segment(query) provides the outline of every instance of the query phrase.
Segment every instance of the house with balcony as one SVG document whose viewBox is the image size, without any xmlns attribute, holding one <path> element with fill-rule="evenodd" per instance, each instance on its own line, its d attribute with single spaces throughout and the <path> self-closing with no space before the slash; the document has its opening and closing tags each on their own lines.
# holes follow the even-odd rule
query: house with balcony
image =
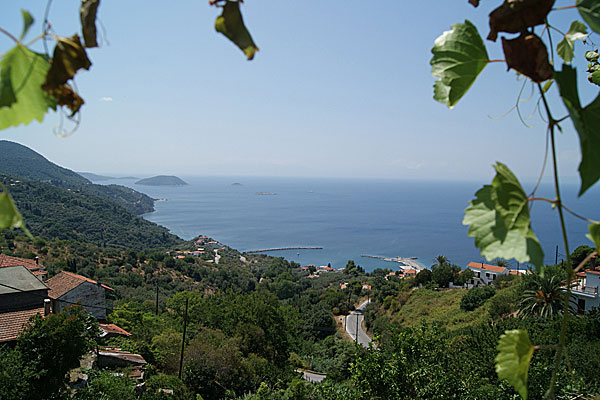
<svg viewBox="0 0 600 400">
<path fill-rule="evenodd" d="M 586 270 L 576 274 L 577 280 L 573 283 L 571 288 L 573 296 L 577 304 L 577 310 L 580 314 L 586 311 L 590 311 L 594 308 L 600 308 L 600 298 L 599 294 L 600 280 L 600 269 L 594 269 L 592 270 Z"/>
</svg>

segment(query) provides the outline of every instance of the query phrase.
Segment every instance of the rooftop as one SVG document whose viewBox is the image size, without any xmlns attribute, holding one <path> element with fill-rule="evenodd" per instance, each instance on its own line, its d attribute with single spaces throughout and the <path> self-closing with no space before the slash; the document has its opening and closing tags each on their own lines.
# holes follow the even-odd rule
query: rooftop
<svg viewBox="0 0 600 400">
<path fill-rule="evenodd" d="M 66 271 L 62 271 L 46 281 L 47 284 L 50 289 L 49 293 L 49 297 L 53 299 L 57 299 L 82 284 L 86 282 L 93 284 L 98 285 L 98 282 L 80 275 Z M 101 284 L 102 287 L 109 290 L 113 290 L 112 288 Z"/>
<path fill-rule="evenodd" d="M 32 317 L 37 314 L 44 315 L 44 307 L 33 309 L 9 312 L 0 314 L 0 343 L 13 340 L 17 338 L 19 334 Z"/>
<path fill-rule="evenodd" d="M 17 266 L 12 266 L 0 268 L 0 282 L 4 285 L 0 285 L 0 295 L 3 294 L 16 293 L 25 291 L 48 290 L 47 286 L 34 276 L 26 267 L 21 265 Z"/>
<path fill-rule="evenodd" d="M 494 265 L 487 264 L 475 262 L 470 262 L 467 267 L 473 269 L 485 270 L 500 273 L 507 271 L 507 268 Z"/>
</svg>

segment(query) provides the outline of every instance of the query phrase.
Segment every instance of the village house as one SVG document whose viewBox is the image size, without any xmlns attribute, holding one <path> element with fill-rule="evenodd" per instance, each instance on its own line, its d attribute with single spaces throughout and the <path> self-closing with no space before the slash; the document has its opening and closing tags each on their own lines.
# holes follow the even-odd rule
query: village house
<svg viewBox="0 0 600 400">
<path fill-rule="evenodd" d="M 516 275 L 518 276 L 530 273 L 530 271 L 526 269 L 511 270 L 511 269 L 499 266 L 475 262 L 470 262 L 467 267 L 473 271 L 475 275 L 467 284 L 468 287 L 486 286 L 491 285 L 500 275 Z"/>
<path fill-rule="evenodd" d="M 0 254 L 0 268 L 4 267 L 17 266 L 23 266 L 27 269 L 42 282 L 46 280 L 48 273 L 43 265 L 39 263 L 39 258 L 31 259 L 16 257 Z"/>
<path fill-rule="evenodd" d="M 577 281 L 572 286 L 572 292 L 571 292 L 577 303 L 577 310 L 580 314 L 586 311 L 590 311 L 593 308 L 600 309 L 600 298 L 599 294 L 600 280 L 600 269 L 596 268 L 596 269 L 587 270 L 577 273 Z"/>
<path fill-rule="evenodd" d="M 54 313 L 60 313 L 64 307 L 80 303 L 92 315 L 98 320 L 102 321 L 106 319 L 106 290 L 114 291 L 112 288 L 80 275 L 66 271 L 62 271 L 45 282 L 49 289 L 48 295 L 52 301 L 52 309 Z"/>
<path fill-rule="evenodd" d="M 48 287 L 25 266 L 20 265 L 16 266 L 3 266 L 0 270 L 0 343 L 15 341 L 19 334 L 33 316 L 38 315 L 45 316 L 50 313 L 50 301 L 48 298 Z"/>
</svg>

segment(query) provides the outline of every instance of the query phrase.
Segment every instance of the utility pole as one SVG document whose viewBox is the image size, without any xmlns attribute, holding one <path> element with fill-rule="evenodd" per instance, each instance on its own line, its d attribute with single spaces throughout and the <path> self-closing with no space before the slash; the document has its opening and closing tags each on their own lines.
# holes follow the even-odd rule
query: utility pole
<svg viewBox="0 0 600 400">
<path fill-rule="evenodd" d="M 188 305 L 189 299 L 190 298 L 186 297 L 186 301 L 184 317 L 183 335 L 182 342 L 180 358 L 179 372 L 178 376 L 180 380 L 182 377 L 183 358 L 184 354 L 185 342 L 187 323 Z"/>
<path fill-rule="evenodd" d="M 555 264 L 558 264 L 558 245 L 556 246 L 555 255 Z"/>
</svg>

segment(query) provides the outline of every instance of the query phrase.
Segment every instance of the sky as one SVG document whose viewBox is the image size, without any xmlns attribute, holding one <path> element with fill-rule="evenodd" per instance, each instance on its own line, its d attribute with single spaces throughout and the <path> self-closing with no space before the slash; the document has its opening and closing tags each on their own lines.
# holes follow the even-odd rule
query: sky
<svg viewBox="0 0 600 400">
<path fill-rule="evenodd" d="M 43 121 L 0 131 L 0 139 L 15 141 L 36 150 L 50 160 L 72 170 L 103 174 L 149 176 L 160 174 L 191 175 L 276 176 L 491 181 L 495 161 L 505 162 L 523 181 L 534 181 L 540 172 L 545 153 L 545 124 L 536 113 L 524 126 L 514 112 L 496 120 L 514 106 L 523 82 L 502 63 L 489 64 L 463 99 L 452 110 L 433 100 L 433 82 L 429 63 L 433 41 L 453 24 L 469 18 L 484 38 L 488 34 L 487 15 L 499 2 L 483 1 L 478 9 L 463 0 L 429 2 L 336 0 L 246 0 L 242 6 L 245 21 L 260 49 L 253 61 L 247 62 L 242 52 L 214 30 L 214 21 L 220 12 L 205 0 L 163 2 L 146 0 L 102 1 L 98 14 L 105 33 L 100 48 L 87 50 L 93 66 L 75 76 L 78 90 L 85 101 L 78 130 L 65 139 L 53 134 L 61 116 L 50 112 Z M 0 2 L 0 27 L 18 35 L 21 30 L 20 8 L 30 11 L 36 20 L 29 37 L 40 34 L 46 1 L 16 0 Z M 578 182 L 579 142 L 570 121 L 563 122 L 564 132 L 557 138 L 561 175 L 568 181 Z M 79 31 L 78 0 L 53 1 L 49 16 L 56 34 L 67 37 Z M 551 13 L 551 23 L 566 29 L 579 15 L 573 10 Z M 587 104 L 598 91 L 584 81 L 584 62 L 577 62 L 583 103 Z M 567 114 L 554 85 L 549 94 L 556 117 Z M 503 58 L 500 40 L 485 43 L 491 59 Z M 525 116 L 533 113 L 536 97 L 520 104 Z M 0 53 L 10 49 L 12 42 L 0 34 Z M 576 55 L 580 61 L 588 48 L 577 42 Z M 571 5 L 573 1 L 557 0 L 556 7 Z M 530 85 L 526 85 L 524 98 L 529 97 Z M 40 40 L 33 49 L 43 50 Z M 64 126 L 68 131 L 73 126 L 67 121 Z"/>
</svg>

